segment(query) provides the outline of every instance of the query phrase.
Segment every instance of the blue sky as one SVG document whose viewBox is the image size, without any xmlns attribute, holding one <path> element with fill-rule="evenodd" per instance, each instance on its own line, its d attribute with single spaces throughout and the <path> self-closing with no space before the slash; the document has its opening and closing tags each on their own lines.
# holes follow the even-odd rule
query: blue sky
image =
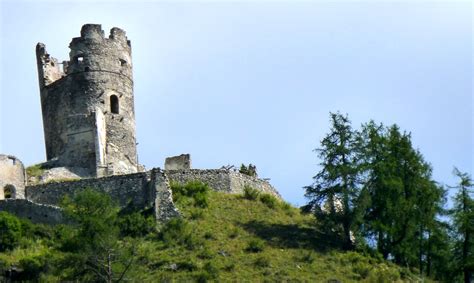
<svg viewBox="0 0 474 283">
<path fill-rule="evenodd" d="M 298 205 L 305 204 L 303 186 L 311 184 L 319 162 L 313 150 L 329 129 L 329 111 L 348 113 L 355 127 L 371 119 L 388 124 L 397 123 L 402 129 L 411 132 L 414 144 L 434 167 L 434 178 L 439 182 L 452 185 L 455 181 L 451 173 L 454 166 L 472 174 L 474 154 L 472 44 L 472 3 L 468 1 L 423 2 L 409 1 L 386 2 L 382 1 L 287 1 L 197 2 L 187 1 L 149 2 L 9 1 L 1 1 L 0 54 L 0 152 L 16 155 L 28 165 L 44 161 L 45 154 L 34 47 L 38 41 L 45 43 L 50 54 L 60 60 L 68 59 L 68 45 L 71 39 L 78 36 L 81 26 L 86 23 L 100 23 L 106 33 L 114 26 L 123 28 L 132 42 L 135 90 L 135 104 L 139 158 L 147 168 L 162 167 L 164 157 L 191 152 L 194 168 L 217 168 L 229 164 L 256 163 L 260 177 L 269 178 L 286 200 Z"/>
</svg>

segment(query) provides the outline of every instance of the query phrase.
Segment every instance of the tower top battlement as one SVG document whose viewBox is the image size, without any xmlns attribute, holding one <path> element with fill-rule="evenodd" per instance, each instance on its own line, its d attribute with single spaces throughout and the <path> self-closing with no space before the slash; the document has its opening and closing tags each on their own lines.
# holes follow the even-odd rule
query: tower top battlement
<svg viewBox="0 0 474 283">
<path fill-rule="evenodd" d="M 86 40 L 94 42 L 115 41 L 131 47 L 131 43 L 128 39 L 125 31 L 117 27 L 113 27 L 110 31 L 109 36 L 105 38 L 105 34 L 100 24 L 86 24 L 81 27 L 80 37 L 76 37 L 72 39 L 71 44 L 73 46 L 79 42 Z"/>
<path fill-rule="evenodd" d="M 84 168 L 92 176 L 103 176 L 133 173 L 139 171 L 136 149 L 134 104 L 131 47 L 124 30 L 115 27 L 111 29 L 109 37 L 105 37 L 100 24 L 86 24 L 81 27 L 80 37 L 73 38 L 69 45 L 69 60 L 61 63 L 47 53 L 45 44 L 37 43 L 36 50 L 47 157 L 47 161 L 56 160 L 57 167 L 79 167 L 82 173 Z"/>
</svg>

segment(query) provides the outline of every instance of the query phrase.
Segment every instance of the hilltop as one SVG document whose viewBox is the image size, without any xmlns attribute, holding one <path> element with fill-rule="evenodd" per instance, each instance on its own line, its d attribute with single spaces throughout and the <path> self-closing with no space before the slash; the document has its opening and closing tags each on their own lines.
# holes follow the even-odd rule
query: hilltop
<svg viewBox="0 0 474 283">
<path fill-rule="evenodd" d="M 379 258 L 355 252 L 344 252 L 338 249 L 338 243 L 331 240 L 315 228 L 313 215 L 302 214 L 300 210 L 269 195 L 247 188 L 243 195 L 227 194 L 206 189 L 206 185 L 187 186 L 172 184 L 174 199 L 183 216 L 149 231 L 141 236 L 120 236 L 119 242 L 134 245 L 134 251 L 128 256 L 134 260 L 125 277 L 129 280 L 147 282 L 168 281 L 250 281 L 254 282 L 271 281 L 340 282 L 364 281 L 377 282 L 416 281 L 416 277 L 407 270 Z M 58 236 L 64 228 L 28 224 L 34 236 L 24 237 L 19 246 L 10 251 L 0 254 L 0 260 L 4 271 L 18 270 L 19 279 L 35 279 L 40 278 L 46 281 L 60 281 L 77 277 L 73 270 L 78 267 L 63 264 L 68 254 L 60 244 L 62 236 Z M 139 225 L 140 221 L 131 221 L 127 227 Z"/>
</svg>

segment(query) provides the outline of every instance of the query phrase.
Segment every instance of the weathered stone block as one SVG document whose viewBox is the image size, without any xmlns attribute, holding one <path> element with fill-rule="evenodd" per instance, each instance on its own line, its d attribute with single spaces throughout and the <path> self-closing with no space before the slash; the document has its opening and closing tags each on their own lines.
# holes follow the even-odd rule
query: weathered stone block
<svg viewBox="0 0 474 283">
<path fill-rule="evenodd" d="M 180 155 L 166 158 L 165 163 L 165 170 L 184 170 L 191 169 L 191 159 L 190 154 L 182 154 Z"/>
</svg>

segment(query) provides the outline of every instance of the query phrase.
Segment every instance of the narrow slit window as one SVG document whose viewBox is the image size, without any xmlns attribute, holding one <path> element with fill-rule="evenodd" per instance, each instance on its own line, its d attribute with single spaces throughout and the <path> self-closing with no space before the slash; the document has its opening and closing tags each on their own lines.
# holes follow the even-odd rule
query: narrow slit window
<svg viewBox="0 0 474 283">
<path fill-rule="evenodd" d="M 115 114 L 119 114 L 119 100 L 117 96 L 115 95 L 111 95 L 110 98 L 110 109 L 111 113 Z"/>
</svg>

